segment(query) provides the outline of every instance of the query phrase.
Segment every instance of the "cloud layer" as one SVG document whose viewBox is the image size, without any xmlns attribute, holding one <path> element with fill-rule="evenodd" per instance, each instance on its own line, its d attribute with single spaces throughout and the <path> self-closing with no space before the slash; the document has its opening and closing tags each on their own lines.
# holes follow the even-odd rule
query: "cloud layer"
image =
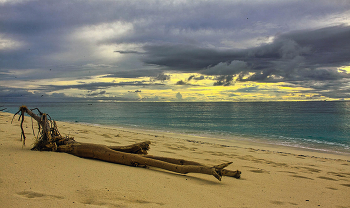
<svg viewBox="0 0 350 208">
<path fill-rule="evenodd" d="M 346 1 L 279 1 L 168 1 L 149 0 L 145 1 L 42 1 L 13 0 L 0 2 L 0 82 L 3 97 L 8 96 L 7 92 L 20 88 L 29 93 L 35 91 L 42 93 L 54 92 L 61 93 L 66 89 L 90 90 L 84 96 L 91 97 L 122 96 L 108 91 L 109 88 L 124 87 L 140 87 L 152 89 L 173 89 L 175 100 L 178 87 L 184 90 L 191 86 L 200 85 L 201 81 L 211 80 L 211 86 L 232 86 L 236 83 L 277 83 L 298 89 L 303 88 L 311 93 L 330 98 L 350 98 L 349 79 L 349 71 L 340 68 L 350 65 L 350 20 L 350 4 Z M 171 73 L 189 73 L 186 79 L 173 80 Z M 75 84 L 68 83 L 64 85 L 52 83 L 48 80 L 75 81 Z M 91 80 L 97 77 L 116 80 L 112 81 Z M 41 83 L 37 86 L 26 84 L 34 80 Z M 180 93 L 181 100 L 185 100 L 185 93 Z"/>
</svg>

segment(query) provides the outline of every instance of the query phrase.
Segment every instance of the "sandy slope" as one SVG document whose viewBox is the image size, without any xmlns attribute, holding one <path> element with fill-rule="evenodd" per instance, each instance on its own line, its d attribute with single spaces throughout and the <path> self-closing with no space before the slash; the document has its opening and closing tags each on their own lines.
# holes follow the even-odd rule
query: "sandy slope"
<svg viewBox="0 0 350 208">
<path fill-rule="evenodd" d="M 179 158 L 196 161 L 204 164 L 211 165 L 232 161 L 228 169 L 234 170 L 238 169 L 242 171 L 242 179 L 223 177 L 221 183 L 212 176 L 199 174 L 191 174 L 183 175 L 153 168 L 139 168 L 80 158 L 64 153 L 29 151 L 33 140 L 31 119 L 26 119 L 27 145 L 23 147 L 20 141 L 20 128 L 17 119 L 11 124 L 12 114 L 0 112 L 0 207 L 184 207 L 350 207 L 350 157 L 342 155 L 330 155 L 256 144 L 250 144 L 239 141 L 229 141 L 157 132 L 92 126 L 58 122 L 58 127 L 62 135 L 74 136 L 77 141 L 114 145 L 126 145 L 147 140 L 152 142 L 149 154 L 153 155 Z"/>
</svg>

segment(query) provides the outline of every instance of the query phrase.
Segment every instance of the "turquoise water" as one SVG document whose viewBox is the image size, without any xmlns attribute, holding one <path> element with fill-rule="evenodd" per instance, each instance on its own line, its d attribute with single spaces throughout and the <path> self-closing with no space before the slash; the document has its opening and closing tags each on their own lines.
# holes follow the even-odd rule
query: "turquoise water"
<svg viewBox="0 0 350 208">
<path fill-rule="evenodd" d="M 54 120 L 95 124 L 146 129 L 204 136 L 217 137 L 228 139 L 236 138 L 273 144 L 297 147 L 321 151 L 345 153 L 350 153 L 350 102 L 263 102 L 231 103 L 227 102 L 211 103 L 173 103 L 151 102 L 147 103 L 141 102 L 114 102 L 112 103 L 26 103 L 29 108 L 38 107 L 41 111 L 49 114 Z M 0 103 L 1 108 L 7 108 L 7 112 L 15 113 L 21 104 L 11 103 Z"/>
</svg>

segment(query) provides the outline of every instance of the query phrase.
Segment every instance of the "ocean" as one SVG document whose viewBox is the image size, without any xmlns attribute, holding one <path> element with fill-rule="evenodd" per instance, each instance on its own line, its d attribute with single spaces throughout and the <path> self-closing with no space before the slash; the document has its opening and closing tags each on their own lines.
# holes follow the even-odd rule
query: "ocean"
<svg viewBox="0 0 350 208">
<path fill-rule="evenodd" d="M 49 115 L 53 120 L 111 126 L 143 129 L 219 138 L 224 139 L 238 139 L 246 141 L 294 147 L 323 152 L 346 154 L 350 154 L 350 102 L 99 102 L 87 103 L 26 103 L 28 108 L 38 108 Z M 15 113 L 22 104 L 14 103 L 0 103 L 0 108 L 6 108 L 5 112 Z"/>
</svg>

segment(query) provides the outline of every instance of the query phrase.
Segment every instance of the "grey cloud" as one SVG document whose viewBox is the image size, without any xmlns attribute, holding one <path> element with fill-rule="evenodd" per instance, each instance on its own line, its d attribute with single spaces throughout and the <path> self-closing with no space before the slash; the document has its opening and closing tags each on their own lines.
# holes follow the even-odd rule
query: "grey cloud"
<svg viewBox="0 0 350 208">
<path fill-rule="evenodd" d="M 230 97 L 235 97 L 239 95 L 237 95 L 232 93 L 227 95 Z"/>
<path fill-rule="evenodd" d="M 29 97 L 34 97 L 38 99 L 39 97 L 40 99 L 41 94 L 36 94 L 23 89 L 12 88 L 8 88 L 2 87 L 0 85 L 0 97 L 2 102 L 10 102 L 13 100 L 20 98 L 24 100 L 25 100 Z"/>
<path fill-rule="evenodd" d="M 162 74 L 161 70 L 155 69 L 143 69 L 139 70 L 117 71 L 111 74 L 104 76 L 105 77 L 114 77 L 125 78 L 129 78 L 148 77 L 157 77 L 154 79 L 159 80 L 163 80 L 164 82 L 164 78 L 166 81 L 167 75 Z"/>
<path fill-rule="evenodd" d="M 195 75 L 191 75 L 188 79 L 188 81 L 191 81 L 194 77 L 195 79 Z"/>
<path fill-rule="evenodd" d="M 40 90 L 52 91 L 68 89 L 79 89 L 83 90 L 94 91 L 102 89 L 106 89 L 112 87 L 132 86 L 140 86 L 159 85 L 163 85 L 161 84 L 155 84 L 151 83 L 151 84 L 138 81 L 134 81 L 136 82 L 125 82 L 113 83 L 99 82 L 91 83 L 87 83 L 72 85 L 48 85 L 40 86 Z"/>
<path fill-rule="evenodd" d="M 350 98 L 350 92 L 349 79 L 343 79 L 341 80 L 330 80 L 326 82 L 324 81 L 319 81 L 311 80 L 300 82 L 302 81 L 296 81 L 290 82 L 292 85 L 300 87 L 300 86 L 304 88 L 310 90 L 304 90 L 303 93 L 312 93 L 321 95 L 326 97 L 338 99 L 341 98 Z M 286 85 L 287 87 L 291 87 L 290 85 Z"/>
<path fill-rule="evenodd" d="M 127 50 L 123 51 L 119 50 L 120 51 L 113 51 L 121 54 L 142 54 L 144 53 L 132 50 Z"/>
<path fill-rule="evenodd" d="M 241 50 L 220 50 L 205 48 L 201 48 L 191 45 L 177 45 L 147 46 L 143 48 L 148 52 L 148 56 L 144 61 L 149 64 L 155 64 L 173 70 L 193 72 L 214 75 L 233 75 L 237 76 L 237 81 L 250 81 L 277 82 L 311 80 L 339 80 L 345 78 L 350 78 L 348 74 L 339 71 L 334 68 L 349 64 L 350 50 L 350 26 L 341 25 L 337 26 L 315 30 L 305 30 L 278 35 L 272 43 L 252 48 Z M 219 79 L 216 85 L 226 85 L 229 83 Z M 242 78 L 249 73 L 254 75 Z M 321 68 L 321 66 L 329 68 L 327 69 Z"/>
<path fill-rule="evenodd" d="M 215 79 L 217 79 L 217 82 L 214 83 L 214 86 L 228 86 L 232 84 L 233 82 L 233 75 L 221 75 L 223 76 L 219 76 Z"/>
<path fill-rule="evenodd" d="M 116 37 L 107 37 L 99 44 L 139 43 L 152 45 L 162 43 L 211 45 L 225 48 L 224 40 L 233 40 L 237 42 L 266 36 L 291 29 L 291 25 L 295 25 L 294 21 L 306 21 L 311 16 L 315 19 L 328 15 L 343 13 L 349 9 L 349 5 L 341 1 L 333 1 L 331 5 L 326 1 L 319 1 L 316 5 L 308 1 L 259 2 L 211 1 L 201 2 L 189 1 L 184 4 L 173 1 L 84 1 L 73 0 L 51 1 L 42 1 L 25 1 L 15 4 L 2 4 L 0 8 L 1 18 L 0 31 L 6 36 L 22 41 L 26 45 L 25 49 L 31 49 L 29 53 L 23 50 L 9 50 L 0 54 L 7 62 L 1 62 L 2 66 L 8 68 L 35 68 L 59 64 L 45 58 L 49 54 L 64 53 L 68 45 L 67 38 L 75 29 L 84 26 L 91 26 L 119 21 L 133 24 L 133 32 L 126 36 Z M 233 60 L 232 58 L 221 58 L 212 63 L 203 63 L 202 68 Z M 83 60 L 81 64 L 72 57 L 66 60 L 58 60 L 75 65 L 85 65 Z M 120 53 L 127 54 L 140 53 L 135 50 L 115 50 Z M 201 61 L 196 59 L 192 67 L 198 66 Z M 190 64 L 184 62 L 184 67 Z M 200 51 L 198 58 L 202 56 Z"/>
<path fill-rule="evenodd" d="M 186 85 L 187 83 L 182 80 L 180 80 L 175 84 L 178 85 Z"/>
<path fill-rule="evenodd" d="M 176 94 L 176 98 L 179 100 L 183 100 L 182 94 L 179 92 Z"/>
<path fill-rule="evenodd" d="M 255 92 L 259 91 L 259 87 L 257 86 L 252 86 L 254 87 L 249 87 L 241 88 L 237 90 L 233 91 L 236 92 Z"/>
<path fill-rule="evenodd" d="M 49 95 L 45 90 L 37 90 L 34 92 L 30 92 L 26 90 L 22 89 L 12 88 L 5 88 L 0 86 L 0 100 L 5 103 L 7 102 L 14 103 L 18 103 L 19 106 L 26 103 L 35 102 L 76 102 L 95 101 L 99 100 L 112 101 L 135 101 L 139 100 L 135 98 L 114 96 L 104 97 L 98 96 L 101 95 L 108 94 L 104 91 L 88 94 L 88 98 L 72 97 L 68 96 L 63 93 L 53 93 Z"/>
<path fill-rule="evenodd" d="M 102 95 L 106 94 L 106 91 L 99 91 L 101 92 L 96 92 L 87 94 L 87 96 L 95 96 Z"/>
<path fill-rule="evenodd" d="M 188 78 L 188 81 L 191 81 L 192 79 L 197 81 L 199 80 L 203 80 L 206 78 L 202 75 L 197 77 L 198 76 L 192 75 Z"/>
<path fill-rule="evenodd" d="M 258 72 L 256 72 L 252 75 L 246 78 L 244 77 L 247 73 L 242 72 L 239 74 L 238 75 L 236 80 L 239 81 L 258 81 L 273 82 L 277 82 L 281 81 L 281 79 L 277 79 L 269 77 L 270 75 L 274 75 L 274 71 L 275 72 L 277 71 L 273 69 L 265 69 Z M 275 74 L 278 75 L 278 73 Z"/>
<path fill-rule="evenodd" d="M 160 43 L 164 42 L 173 44 L 177 43 L 193 44 L 208 43 L 217 46 L 226 47 L 222 40 L 234 40 L 238 42 L 248 39 L 256 39 L 283 31 L 290 31 L 292 27 L 298 26 L 297 22 L 303 22 L 303 26 L 314 20 L 309 17 L 316 19 L 323 18 L 335 14 L 344 13 L 349 9 L 349 5 L 341 1 L 337 1 L 331 4 L 326 1 L 319 1 L 317 5 L 308 1 L 269 1 L 254 2 L 246 1 L 244 3 L 235 1 L 187 1 L 185 4 L 173 2 L 162 2 L 160 1 L 153 4 L 142 2 L 144 7 L 141 11 L 135 11 L 130 5 L 126 7 L 131 13 L 135 12 L 132 18 L 135 32 L 126 37 L 113 39 L 108 40 L 108 43 L 122 42 L 143 43 Z M 122 11 L 120 16 L 124 16 Z M 133 0 L 131 4 L 135 4 Z"/>
<path fill-rule="evenodd" d="M 75 79 L 89 76 L 110 74 L 109 77 L 133 78 L 138 77 L 155 77 L 154 80 L 167 81 L 166 75 L 158 76 L 161 70 L 188 72 L 198 72 L 204 75 L 211 75 L 233 77 L 239 81 L 257 81 L 268 82 L 318 80 L 339 80 L 347 78 L 346 74 L 331 70 L 335 67 L 349 64 L 349 26 L 343 25 L 325 27 L 325 25 L 335 25 L 337 14 L 347 19 L 350 5 L 347 1 L 336 0 L 332 2 L 321 0 L 316 4 L 312 1 L 191 1 L 183 2 L 173 1 L 83 1 L 75 0 L 49 1 L 37 0 L 18 3 L 2 3 L 0 7 L 0 38 L 10 39 L 21 43 L 23 47 L 0 49 L 0 79 L 15 79 L 12 72 L 21 75 L 24 70 L 35 69 L 35 73 L 28 74 L 18 77 L 22 79 L 35 79 L 63 77 L 67 79 Z M 117 22 L 133 25 L 127 35 L 112 35 L 101 38 L 93 36 L 82 42 L 70 40 L 72 33 L 83 27 L 93 28 L 97 25 L 108 25 Z M 96 53 L 95 48 L 101 45 L 111 47 L 111 57 L 117 56 L 104 61 Z M 271 44 L 260 45 L 265 37 L 276 36 Z M 132 49 L 116 46 L 119 44 L 130 44 Z M 103 84 L 99 87 L 91 85 L 86 88 L 103 89 Z M 305 30 L 305 28 L 323 28 L 316 30 Z M 187 81 L 199 79 L 201 77 L 193 77 Z M 222 85 L 230 83 L 222 81 Z M 254 75 L 246 77 L 249 73 Z"/>
<path fill-rule="evenodd" d="M 348 49 L 350 45 L 350 39 L 348 38 L 350 35 L 350 26 L 342 25 L 337 26 L 329 27 L 316 30 L 311 30 L 299 31 L 288 33 L 283 35 L 279 38 L 281 41 L 286 40 L 292 40 L 296 42 L 299 46 L 308 47 L 310 51 L 307 54 L 306 60 L 309 65 L 318 64 L 334 66 L 337 66 L 350 63 L 348 58 L 350 53 Z"/>
<path fill-rule="evenodd" d="M 152 97 L 146 97 L 142 98 L 142 101 L 159 101 L 163 98 L 159 98 L 159 96 L 156 96 Z"/>
<path fill-rule="evenodd" d="M 183 80 L 178 80 L 180 81 L 177 81 L 175 85 L 186 85 L 195 86 L 199 86 L 195 84 L 191 84 L 190 81 L 187 81 L 187 82 Z"/>
<path fill-rule="evenodd" d="M 193 72 L 199 72 L 204 74 L 219 75 L 232 75 L 247 72 L 252 72 L 257 74 L 250 80 L 259 81 L 267 80 L 269 75 L 276 75 L 284 77 L 284 81 L 296 78 L 295 74 L 301 70 L 306 69 L 312 69 L 309 73 L 315 72 L 320 76 L 317 70 L 320 66 L 337 67 L 349 64 L 350 50 L 347 49 L 350 47 L 350 26 L 339 25 L 341 26 L 330 27 L 317 30 L 307 30 L 288 33 L 277 36 L 272 43 L 263 45 L 258 47 L 241 50 L 221 50 L 206 48 L 202 48 L 192 45 L 159 45 L 145 46 L 144 48 L 148 56 L 143 60 L 147 64 L 151 64 L 165 67 L 169 70 L 173 70 Z M 323 79 L 334 79 L 334 72 L 331 77 L 327 77 L 328 73 L 323 73 Z M 341 78 L 345 74 L 338 74 Z M 299 76 L 300 80 L 304 78 Z"/>
<path fill-rule="evenodd" d="M 143 60 L 147 64 L 158 65 L 167 69 L 171 70 L 200 73 L 206 75 L 217 75 L 214 87 L 219 85 L 226 86 L 230 85 L 237 81 L 278 82 L 285 82 L 294 83 L 295 85 L 314 89 L 313 93 L 335 98 L 342 97 L 349 97 L 349 92 L 348 88 L 350 79 L 350 74 L 337 69 L 338 67 L 350 65 L 350 26 L 342 25 L 312 30 L 303 30 L 277 35 L 272 43 L 266 44 L 256 47 L 239 50 L 221 50 L 209 48 L 203 48 L 193 45 L 155 45 L 143 47 L 148 56 Z M 322 83 L 322 88 L 308 84 L 311 81 L 316 81 Z M 326 83 L 333 83 L 334 86 L 330 87 Z M 194 77 L 189 77 L 190 81 Z"/>
<path fill-rule="evenodd" d="M 227 51 L 220 51 L 213 49 L 207 48 L 203 48 L 193 45 L 188 45 L 178 44 L 174 45 L 170 44 L 165 44 L 163 45 L 150 45 L 144 46 L 144 50 L 146 51 L 146 55 L 143 59 L 144 63 L 154 65 L 165 67 L 170 70 L 174 70 L 188 72 L 195 72 L 211 66 L 219 64 L 221 62 L 226 62 L 231 60 L 235 56 L 238 58 L 244 55 L 239 52 Z"/>
<path fill-rule="evenodd" d="M 167 75 L 163 73 L 159 73 L 158 75 L 152 78 L 152 81 L 157 81 L 158 80 L 164 82 L 162 81 L 170 80 L 170 75 Z"/>
<path fill-rule="evenodd" d="M 69 101 L 83 101 L 82 99 L 78 98 L 74 98 L 65 96 L 63 93 L 54 93 L 50 95 L 46 94 L 46 92 L 45 91 L 37 90 L 34 92 L 29 92 L 28 90 L 15 88 L 1 87 L 0 85 L 0 99 L 1 101 L 6 103 L 7 102 L 16 103 L 22 104 L 30 102 L 55 102 L 60 101 L 58 102 Z"/>
<path fill-rule="evenodd" d="M 312 80 L 319 81 L 336 80 L 340 80 L 346 78 L 350 78 L 350 74 L 348 74 L 344 72 L 339 72 L 338 70 L 330 69 L 314 69 L 306 68 L 308 69 L 297 70 L 297 73 L 293 76 L 295 76 L 295 80 Z"/>
<path fill-rule="evenodd" d="M 231 75 L 239 73 L 243 71 L 249 71 L 250 69 L 245 61 L 234 60 L 228 63 L 222 62 L 214 66 L 206 68 L 206 69 L 200 71 L 200 73 L 208 75 Z"/>
</svg>

